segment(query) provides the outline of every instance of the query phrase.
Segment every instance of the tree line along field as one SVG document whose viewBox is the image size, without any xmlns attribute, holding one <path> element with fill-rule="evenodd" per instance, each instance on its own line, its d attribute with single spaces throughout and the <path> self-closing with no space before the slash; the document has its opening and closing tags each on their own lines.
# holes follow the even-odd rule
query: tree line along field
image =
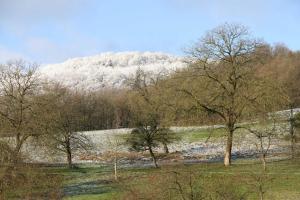
<svg viewBox="0 0 300 200">
<path fill-rule="evenodd" d="M 212 126 L 210 127 L 204 126 L 202 127 L 171 127 L 175 136 L 181 139 L 168 144 L 168 149 L 169 153 L 165 154 L 164 145 L 158 145 L 155 149 L 159 162 L 201 162 L 209 160 L 219 161 L 222 157 L 225 144 L 224 139 L 226 136 L 226 130 L 221 126 Z M 104 163 L 111 163 L 111 156 L 113 156 L 113 151 L 117 151 L 118 165 L 128 166 L 133 165 L 140 166 L 146 166 L 151 165 L 151 158 L 147 152 L 148 151 L 136 153 L 130 149 L 130 145 L 126 141 L 130 134 L 131 129 L 110 129 L 112 130 L 92 131 L 82 132 L 86 137 L 90 138 L 93 148 L 88 151 L 77 152 L 73 159 L 75 163 L 87 163 L 91 162 Z M 236 132 L 233 144 L 232 156 L 236 159 L 238 158 L 257 157 L 259 154 L 257 147 L 259 141 L 255 135 L 246 130 L 240 130 Z M 268 155 L 268 159 L 275 159 L 279 153 L 282 157 L 289 157 L 290 149 L 289 135 L 288 133 L 289 127 L 287 122 L 278 125 L 277 135 L 272 136 Z M 43 152 L 43 146 L 34 145 L 32 147 L 29 142 L 25 147 L 27 154 L 31 154 L 26 159 L 32 162 L 37 162 L 62 163 L 66 160 L 64 154 L 54 154 L 50 156 Z M 260 126 L 253 124 L 247 126 L 254 128 L 261 128 Z M 34 152 L 38 149 L 38 155 Z"/>
<path fill-rule="evenodd" d="M 0 66 L 0 199 L 150 199 L 180 199 L 184 200 L 205 199 L 216 200 L 269 199 L 299 199 L 299 146 L 300 116 L 299 112 L 300 102 L 299 79 L 300 81 L 299 52 L 293 52 L 281 45 L 273 47 L 265 42 L 252 36 L 247 28 L 238 24 L 224 24 L 211 30 L 190 48 L 185 59 L 187 66 L 170 73 L 164 71 L 148 72 L 138 68 L 132 76 L 126 77 L 124 88 L 110 88 L 97 91 L 83 91 L 44 79 L 37 73 L 37 65 L 21 61 L 13 61 Z M 94 131 L 112 128 L 125 128 L 128 132 L 120 135 L 114 134 L 112 130 L 101 136 Z M 189 130 L 188 126 L 200 126 L 200 129 Z M 48 160 L 38 160 L 43 155 L 47 156 Z M 173 128 L 180 125 L 181 130 Z"/>
</svg>

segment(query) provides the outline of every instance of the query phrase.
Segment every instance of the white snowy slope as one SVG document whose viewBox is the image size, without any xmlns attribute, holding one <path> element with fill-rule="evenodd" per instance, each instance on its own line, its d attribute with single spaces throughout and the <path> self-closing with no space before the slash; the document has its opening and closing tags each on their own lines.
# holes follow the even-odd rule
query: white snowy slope
<svg viewBox="0 0 300 200">
<path fill-rule="evenodd" d="M 181 68 L 186 66 L 183 60 L 183 58 L 174 56 L 168 54 L 153 52 L 123 52 L 119 53 L 104 53 L 94 56 L 70 59 L 62 63 L 46 65 L 40 68 L 40 72 L 42 76 L 50 80 L 56 81 L 73 88 L 78 88 L 88 90 L 94 90 L 105 87 L 121 87 L 127 76 L 133 75 L 138 68 L 140 68 L 145 71 L 156 73 L 170 73 L 176 69 Z"/>
</svg>

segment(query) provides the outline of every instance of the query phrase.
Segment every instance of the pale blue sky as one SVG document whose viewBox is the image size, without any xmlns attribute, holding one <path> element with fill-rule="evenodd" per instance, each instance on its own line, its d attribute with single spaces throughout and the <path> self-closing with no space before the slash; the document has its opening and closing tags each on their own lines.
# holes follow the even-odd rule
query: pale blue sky
<svg viewBox="0 0 300 200">
<path fill-rule="evenodd" d="M 183 48 L 200 38 L 206 31 L 225 22 L 234 23 L 240 23 L 248 26 L 254 35 L 272 44 L 277 43 L 284 43 L 293 50 L 300 50 L 300 1 L 296 0 L 0 0 L 0 62 L 4 62 L 9 59 L 20 58 L 41 63 L 51 63 L 60 62 L 73 57 L 92 55 L 108 51 L 158 51 L 178 55 L 183 55 Z"/>
</svg>

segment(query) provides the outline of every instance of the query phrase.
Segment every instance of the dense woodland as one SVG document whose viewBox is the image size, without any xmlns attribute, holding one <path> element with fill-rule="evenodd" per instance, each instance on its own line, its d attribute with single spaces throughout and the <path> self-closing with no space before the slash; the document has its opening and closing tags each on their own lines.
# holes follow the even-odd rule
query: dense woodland
<svg viewBox="0 0 300 200">
<path fill-rule="evenodd" d="M 224 161 L 225 166 L 231 165 L 232 138 L 243 122 L 258 122 L 267 123 L 269 114 L 277 111 L 296 108 L 300 107 L 300 52 L 294 52 L 283 44 L 271 45 L 252 37 L 246 28 L 240 25 L 226 25 L 215 28 L 187 50 L 186 55 L 187 67 L 170 74 L 156 74 L 137 70 L 135 74 L 127 78 L 126 83 L 123 88 L 108 88 L 90 92 L 71 89 L 57 83 L 50 82 L 40 78 L 37 65 L 23 61 L 12 61 L 1 65 L 0 72 L 0 160 L 5 172 L 0 178 L 0 190 L 3 191 L 15 184 L 13 179 L 19 176 L 17 166 L 23 166 L 26 156 L 22 154 L 22 146 L 31 139 L 45 147 L 46 151 L 59 151 L 65 154 L 70 168 L 73 168 L 72 158 L 76 150 L 93 148 L 86 136 L 80 133 L 84 131 L 123 128 L 134 128 L 127 141 L 134 151 L 148 151 L 157 168 L 156 156 L 152 149 L 160 144 L 164 144 L 165 152 L 168 153 L 168 144 L 180 139 L 171 134 L 169 127 L 174 126 L 194 126 L 220 124 L 225 125 L 227 134 Z M 295 129 L 297 119 L 291 119 L 291 138 L 292 144 L 298 142 Z M 264 133 L 256 133 L 260 139 Z"/>
</svg>

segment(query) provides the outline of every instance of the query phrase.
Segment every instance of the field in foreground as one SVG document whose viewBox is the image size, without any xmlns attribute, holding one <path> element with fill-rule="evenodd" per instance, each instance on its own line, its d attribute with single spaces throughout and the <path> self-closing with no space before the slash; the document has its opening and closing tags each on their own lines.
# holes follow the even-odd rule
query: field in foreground
<svg viewBox="0 0 300 200">
<path fill-rule="evenodd" d="M 121 158 L 119 162 L 120 168 L 118 181 L 114 181 L 112 161 L 98 162 L 83 162 L 73 169 L 67 169 L 64 165 L 51 163 L 48 167 L 32 165 L 15 169 L 15 173 L 7 179 L 15 178 L 16 182 L 10 183 L 11 188 L 6 191 L 7 195 L 4 199 L 82 199 L 100 199 L 123 199 L 127 200 L 142 199 L 182 199 L 186 200 L 193 199 L 221 199 L 225 200 L 246 199 L 259 199 L 259 195 L 263 194 L 265 199 L 300 199 L 300 160 L 289 160 L 275 161 L 275 160 L 287 158 L 285 145 L 287 145 L 285 140 L 276 138 L 272 139 L 272 144 L 268 158 L 267 173 L 262 173 L 262 167 L 257 157 L 255 146 L 256 138 L 245 132 L 237 132 L 234 142 L 233 154 L 234 162 L 231 167 L 225 168 L 221 162 L 223 155 L 224 146 L 223 141 L 224 129 L 202 129 L 197 130 L 178 132 L 182 138 L 180 142 L 170 145 L 170 154 L 166 155 L 157 149 L 158 160 L 161 165 L 159 169 L 151 168 L 152 162 L 147 153 L 142 153 L 132 160 Z M 98 133 L 99 141 L 105 137 Z M 0 166 L 0 178 L 2 176 Z"/>
<path fill-rule="evenodd" d="M 149 168 L 142 168 L 126 169 L 120 170 L 119 181 L 114 181 L 111 166 L 83 165 L 76 169 L 71 170 L 63 168 L 45 168 L 50 173 L 54 173 L 64 177 L 63 188 L 64 199 L 72 200 L 87 199 L 168 199 L 191 199 L 192 194 L 195 199 L 200 199 L 200 196 L 212 195 L 211 199 L 259 199 L 260 187 L 266 199 L 300 199 L 300 160 L 295 161 L 280 161 L 268 163 L 268 168 L 266 174 L 261 174 L 261 164 L 253 161 L 236 161 L 231 167 L 226 168 L 220 163 L 205 163 L 189 165 L 179 165 L 163 166 L 159 169 Z M 221 198 L 222 195 L 227 198 Z"/>
</svg>

